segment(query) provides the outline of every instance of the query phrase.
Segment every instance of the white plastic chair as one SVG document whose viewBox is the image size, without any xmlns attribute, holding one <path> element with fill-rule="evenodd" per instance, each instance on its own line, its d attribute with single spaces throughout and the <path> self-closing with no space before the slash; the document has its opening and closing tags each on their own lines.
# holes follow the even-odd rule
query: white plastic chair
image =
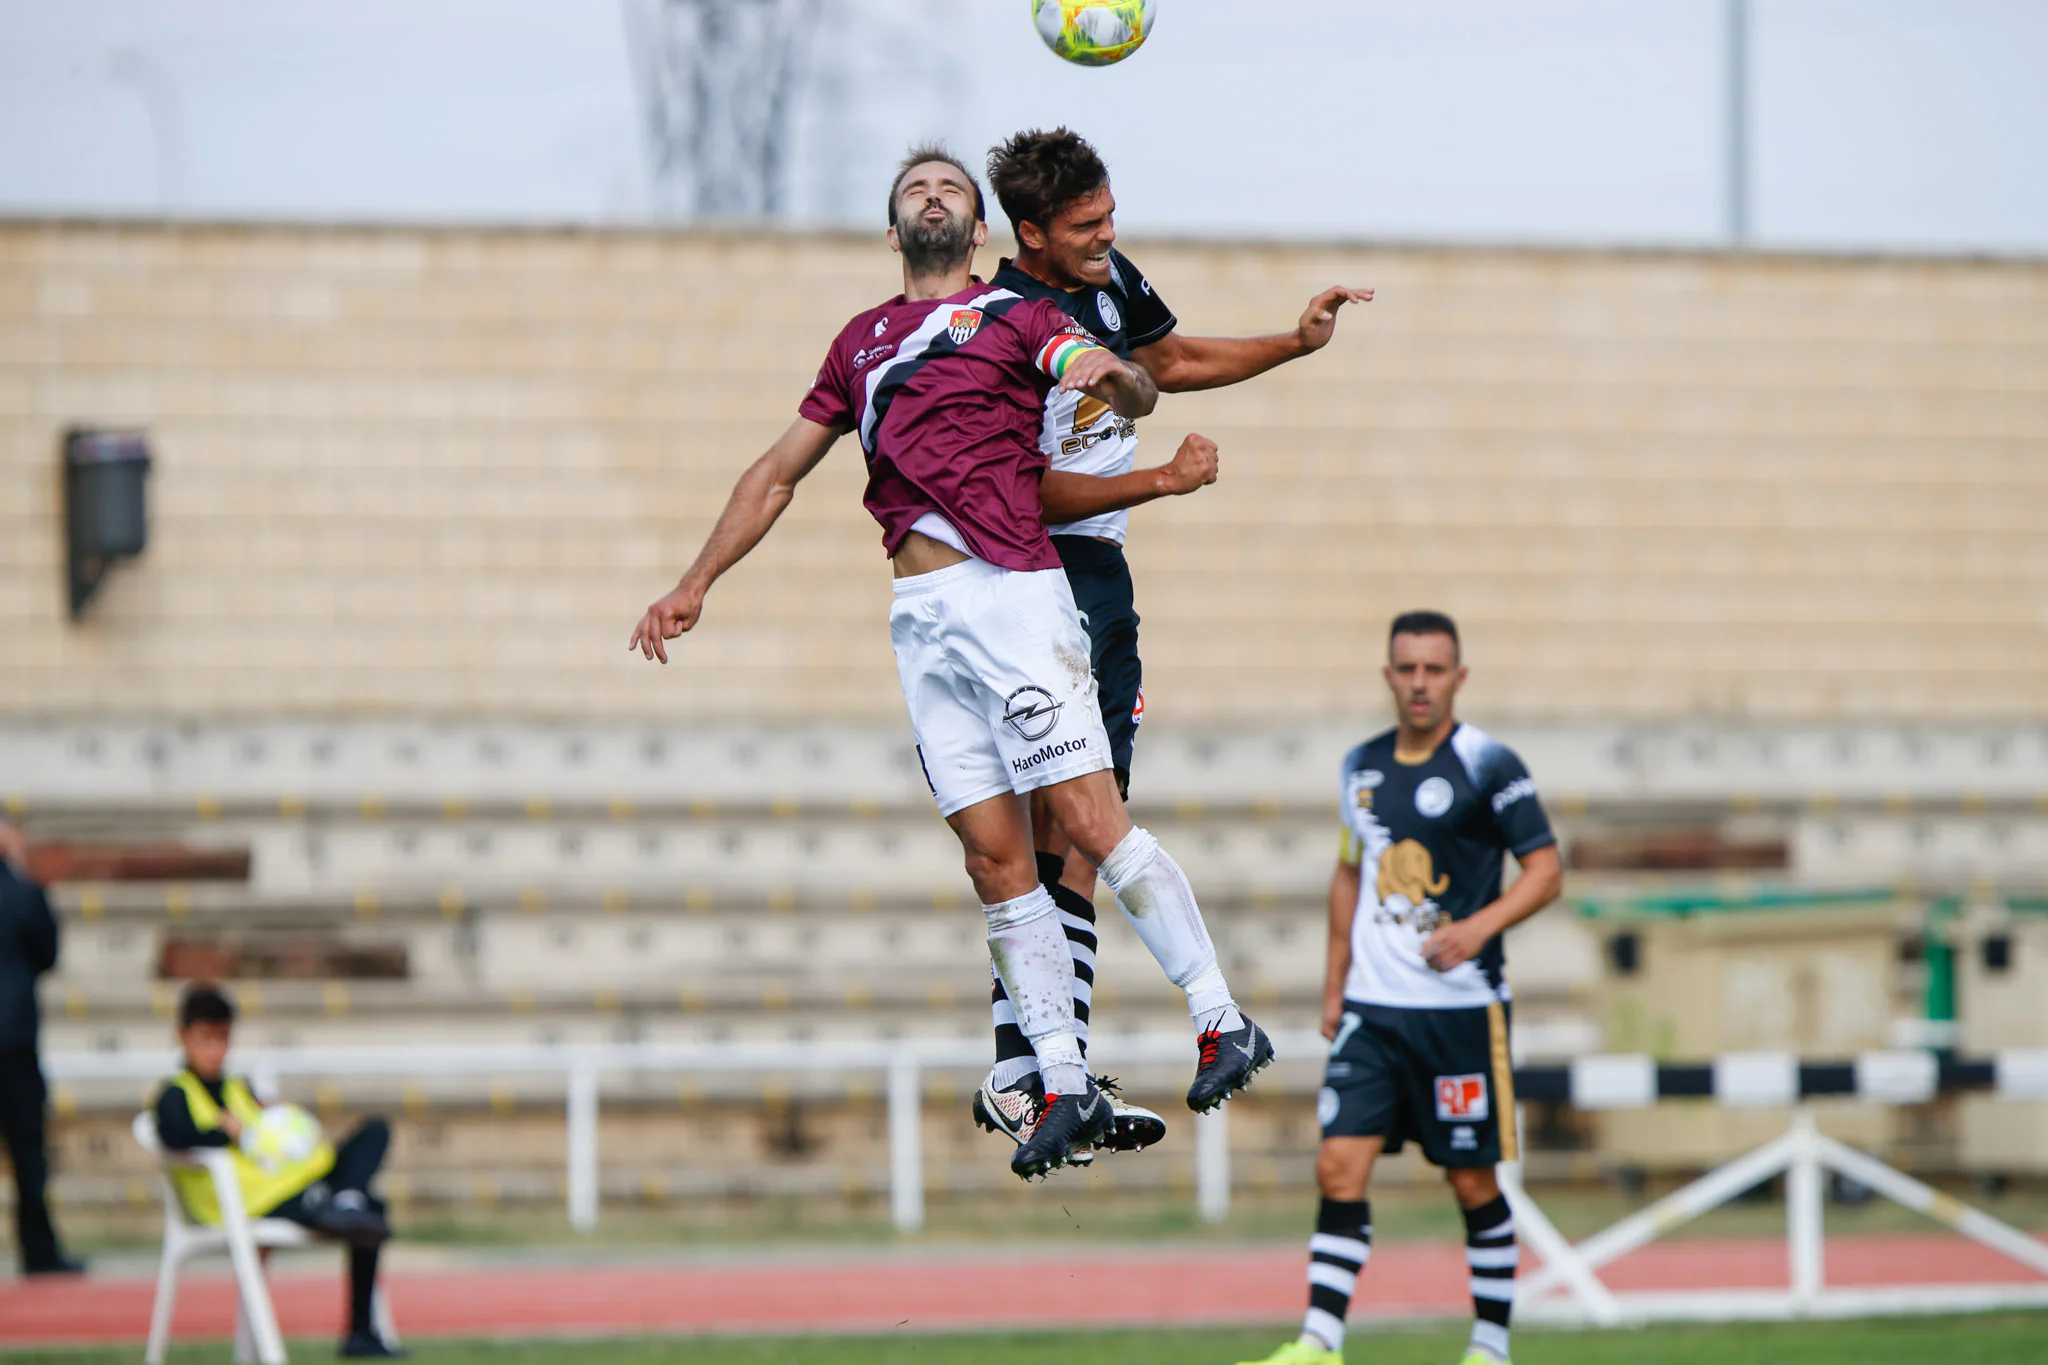
<svg viewBox="0 0 2048 1365">
<path fill-rule="evenodd" d="M 199 1255 L 225 1252 L 231 1260 L 239 1292 L 234 1361 L 257 1361 L 264 1365 L 289 1365 L 269 1290 L 265 1266 L 270 1250 L 311 1246 L 321 1239 L 300 1224 L 282 1218 L 249 1218 L 246 1214 L 233 1158 L 226 1148 L 201 1148 L 186 1152 L 165 1150 L 158 1137 L 152 1112 L 138 1113 L 132 1126 L 137 1143 L 163 1162 L 163 1200 L 165 1212 L 163 1250 L 145 1357 L 146 1365 L 162 1365 L 169 1342 L 181 1268 L 186 1260 Z M 169 1172 L 179 1166 L 203 1168 L 211 1178 L 222 1219 L 219 1227 L 194 1222 L 187 1214 Z M 372 1302 L 375 1327 L 386 1342 L 396 1347 L 399 1341 L 381 1287 Z"/>
</svg>

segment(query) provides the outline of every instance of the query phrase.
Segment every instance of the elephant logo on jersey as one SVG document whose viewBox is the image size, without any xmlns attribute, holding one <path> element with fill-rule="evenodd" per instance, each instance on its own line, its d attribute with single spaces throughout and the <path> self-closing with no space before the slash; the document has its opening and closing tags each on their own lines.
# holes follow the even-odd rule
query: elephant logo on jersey
<svg viewBox="0 0 2048 1365">
<path fill-rule="evenodd" d="M 963 345 L 975 334 L 982 322 L 983 314 L 978 310 L 970 308 L 956 309 L 952 314 L 948 329 L 948 334 L 956 345 Z"/>
<path fill-rule="evenodd" d="M 1450 880 L 1447 874 L 1436 874 L 1429 849 L 1417 840 L 1409 839 L 1394 844 L 1383 852 L 1379 858 L 1376 886 L 1382 920 L 1407 925 L 1422 933 L 1432 932 L 1446 918 L 1433 899 L 1449 888 Z"/>
</svg>

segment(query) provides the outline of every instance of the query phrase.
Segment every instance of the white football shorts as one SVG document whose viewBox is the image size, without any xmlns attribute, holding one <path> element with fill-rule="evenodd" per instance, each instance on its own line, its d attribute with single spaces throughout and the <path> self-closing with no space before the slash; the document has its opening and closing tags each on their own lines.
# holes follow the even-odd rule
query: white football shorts
<svg viewBox="0 0 2048 1365">
<path fill-rule="evenodd" d="M 934 572 L 896 579 L 889 624 L 900 677 L 924 771 L 943 817 L 1006 792 L 1022 793 L 1112 767 L 1090 662 L 1090 644 L 1063 570 L 1015 571 L 971 559 Z"/>
</svg>

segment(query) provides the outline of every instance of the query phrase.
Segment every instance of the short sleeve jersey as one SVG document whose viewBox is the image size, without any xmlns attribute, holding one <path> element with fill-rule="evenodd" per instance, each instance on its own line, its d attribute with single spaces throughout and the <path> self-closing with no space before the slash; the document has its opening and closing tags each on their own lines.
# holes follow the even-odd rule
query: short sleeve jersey
<svg viewBox="0 0 2048 1365">
<path fill-rule="evenodd" d="M 1462 1008 L 1509 1000 L 1501 938 L 1493 938 L 1478 956 L 1444 973 L 1432 969 L 1420 954 L 1423 943 L 1438 924 L 1466 918 L 1500 897 L 1504 853 L 1520 857 L 1556 842 L 1532 780 L 1517 754 L 1482 731 L 1461 723 L 1427 760 L 1413 765 L 1396 760 L 1393 730 L 1368 741 L 1346 754 L 1341 775 L 1342 862 L 1361 868 L 1360 894 L 1351 932 L 1352 959 L 1344 990 L 1347 998 L 1384 1007 Z"/>
<path fill-rule="evenodd" d="M 1097 345 L 1072 318 L 1050 301 L 1034 300 L 978 282 L 947 299 L 910 302 L 901 296 L 853 318 L 834 340 L 816 381 L 798 408 L 804 419 L 858 434 L 870 474 L 863 502 L 882 528 L 885 552 L 893 555 L 920 516 L 935 512 L 951 523 L 972 555 L 1001 568 L 1030 571 L 1061 567 L 1044 528 L 1039 483 L 1047 464 L 1037 439 L 1047 394 L 1076 358 Z"/>
<path fill-rule="evenodd" d="M 1067 291 L 1045 284 L 1004 259 L 992 281 L 1025 297 L 1053 301 L 1109 350 L 1126 359 L 1132 350 L 1158 341 L 1176 328 L 1177 318 L 1134 264 L 1113 247 L 1110 254 L 1110 281 L 1106 286 Z M 1085 394 L 1050 391 L 1047 398 L 1039 444 L 1052 469 L 1103 477 L 1128 473 L 1135 463 L 1137 444 L 1135 423 L 1112 412 L 1100 399 Z M 1118 511 L 1048 528 L 1050 534 L 1091 536 L 1123 543 L 1127 537 L 1128 511 Z"/>
</svg>

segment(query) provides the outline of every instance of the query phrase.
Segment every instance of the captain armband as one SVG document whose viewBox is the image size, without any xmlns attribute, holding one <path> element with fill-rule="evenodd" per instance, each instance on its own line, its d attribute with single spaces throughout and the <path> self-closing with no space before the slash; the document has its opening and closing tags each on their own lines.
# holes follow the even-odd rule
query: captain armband
<svg viewBox="0 0 2048 1365">
<path fill-rule="evenodd" d="M 1347 828 L 1341 831 L 1338 861 L 1344 866 L 1357 867 L 1362 864 L 1362 848 L 1356 833 Z"/>
</svg>

